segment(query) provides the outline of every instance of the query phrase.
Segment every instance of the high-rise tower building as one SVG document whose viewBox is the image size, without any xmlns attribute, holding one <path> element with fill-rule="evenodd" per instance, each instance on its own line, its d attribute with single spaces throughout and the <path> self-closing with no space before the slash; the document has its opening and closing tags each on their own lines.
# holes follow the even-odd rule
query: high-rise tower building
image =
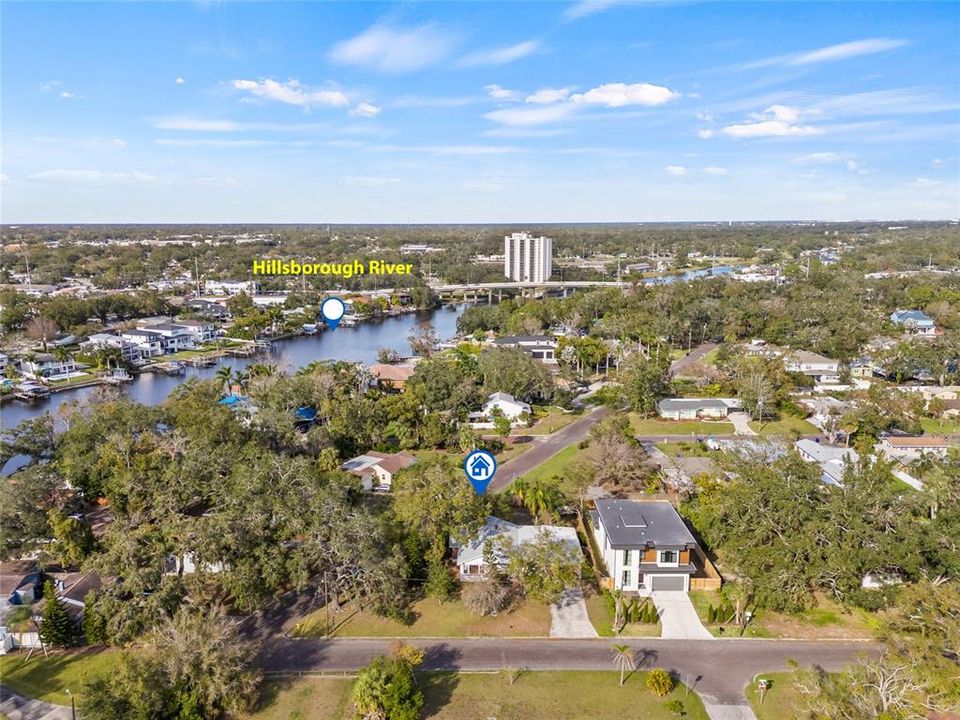
<svg viewBox="0 0 960 720">
<path fill-rule="evenodd" d="M 549 280 L 552 273 L 552 239 L 544 236 L 534 237 L 525 232 L 518 232 L 505 237 L 505 276 L 516 282 L 543 282 Z"/>
</svg>

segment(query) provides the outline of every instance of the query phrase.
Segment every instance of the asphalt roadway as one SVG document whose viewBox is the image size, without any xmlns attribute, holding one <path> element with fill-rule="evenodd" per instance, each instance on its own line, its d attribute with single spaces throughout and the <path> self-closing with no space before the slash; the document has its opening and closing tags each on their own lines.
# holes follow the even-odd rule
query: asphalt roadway
<svg viewBox="0 0 960 720">
<path fill-rule="evenodd" d="M 533 447 L 500 467 L 488 487 L 488 492 L 501 492 L 517 478 L 532 470 L 569 445 L 580 442 L 587 437 L 592 427 L 610 412 L 606 407 L 596 407 L 574 422 L 549 436 L 532 436 Z"/>
<path fill-rule="evenodd" d="M 616 642 L 629 644 L 634 650 L 637 669 L 665 668 L 698 693 L 706 703 L 714 705 L 744 705 L 744 687 L 759 673 L 787 670 L 786 660 L 791 659 L 806 667 L 817 665 L 827 670 L 837 670 L 856 660 L 858 654 L 875 655 L 881 646 L 873 642 L 735 639 L 679 640 L 618 638 Z M 490 638 L 410 639 L 406 641 L 425 650 L 424 670 L 496 671 L 509 667 L 531 670 L 615 670 L 611 646 L 615 639 L 579 640 L 535 638 L 521 639 Z M 386 653 L 392 639 L 298 639 L 276 638 L 265 642 L 260 655 L 260 665 L 266 672 L 289 673 L 320 671 L 352 671 L 364 667 L 375 657 Z"/>
</svg>

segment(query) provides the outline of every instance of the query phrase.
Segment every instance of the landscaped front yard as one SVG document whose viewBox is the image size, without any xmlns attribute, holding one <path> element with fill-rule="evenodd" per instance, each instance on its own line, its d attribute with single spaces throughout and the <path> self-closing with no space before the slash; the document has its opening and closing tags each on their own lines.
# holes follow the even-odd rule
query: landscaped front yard
<svg viewBox="0 0 960 720">
<path fill-rule="evenodd" d="M 636 435 L 661 436 L 696 436 L 703 437 L 714 435 L 733 434 L 735 430 L 733 423 L 689 420 L 674 421 L 657 418 L 643 418 L 635 413 L 630 413 L 629 417 L 633 431 Z"/>
<path fill-rule="evenodd" d="M 36 651 L 28 662 L 25 654 L 16 653 L 0 657 L 0 677 L 5 685 L 26 696 L 62 705 L 70 705 L 70 698 L 67 689 L 76 695 L 81 692 L 82 685 L 98 677 L 106 677 L 113 673 L 121 658 L 120 653 L 113 651 L 56 652 L 45 658 L 42 652 Z"/>
<path fill-rule="evenodd" d="M 747 638 L 838 639 L 863 639 L 872 637 L 872 625 L 875 621 L 868 612 L 857 609 L 849 610 L 823 596 L 818 596 L 818 605 L 800 613 L 783 613 L 762 609 L 757 612 L 742 635 Z M 722 603 L 720 594 L 715 591 L 695 590 L 688 593 L 705 627 L 714 635 L 720 637 L 740 637 L 739 628 L 725 620 L 708 625 L 708 606 L 719 607 Z M 724 632 L 719 632 L 722 625 Z"/>
<path fill-rule="evenodd" d="M 603 637 L 618 637 L 613 630 L 613 617 L 603 596 L 595 592 L 586 594 L 585 601 L 589 619 L 599 635 Z M 661 623 L 627 623 L 619 637 L 661 637 Z"/>
<path fill-rule="evenodd" d="M 623 686 L 619 686 L 619 674 L 612 670 L 605 672 L 525 672 L 511 685 L 505 673 L 474 674 L 426 673 L 420 675 L 426 703 L 421 716 L 435 720 L 577 720 L 584 718 L 629 718 L 633 720 L 673 720 L 677 717 L 664 709 L 664 704 L 674 699 L 683 702 L 685 720 L 706 720 L 707 716 L 698 697 L 679 686 L 664 698 L 656 698 L 645 686 L 645 672 L 632 672 Z M 350 720 L 353 716 L 351 693 L 353 681 L 341 679 L 304 679 L 267 686 L 264 701 L 250 720 Z"/>
<path fill-rule="evenodd" d="M 960 421 L 954 420 L 941 420 L 925 417 L 920 419 L 920 423 L 924 433 L 929 435 L 960 434 Z"/>
<path fill-rule="evenodd" d="M 452 600 L 439 604 L 436 599 L 428 598 L 414 603 L 412 607 L 413 619 L 410 624 L 379 616 L 369 611 L 360 612 L 352 605 L 345 606 L 333 619 L 334 626 L 333 635 L 337 637 L 408 637 L 549 636 L 550 612 L 546 604 L 529 601 L 510 611 L 496 616 L 481 617 L 467 609 L 460 600 Z M 326 612 L 321 609 L 309 615 L 292 629 L 292 634 L 307 637 L 325 636 Z"/>
</svg>

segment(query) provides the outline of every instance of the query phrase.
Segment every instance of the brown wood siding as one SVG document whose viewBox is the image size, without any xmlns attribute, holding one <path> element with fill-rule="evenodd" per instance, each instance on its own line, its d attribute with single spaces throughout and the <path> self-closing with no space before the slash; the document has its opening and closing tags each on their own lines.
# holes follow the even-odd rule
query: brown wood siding
<svg viewBox="0 0 960 720">
<path fill-rule="evenodd" d="M 688 564 L 690 561 L 690 551 L 685 549 L 680 551 L 679 556 L 679 563 L 682 565 Z"/>
<path fill-rule="evenodd" d="M 657 553 L 656 549 L 646 549 L 643 559 L 643 562 L 651 563 L 655 563 L 657 560 Z"/>
</svg>

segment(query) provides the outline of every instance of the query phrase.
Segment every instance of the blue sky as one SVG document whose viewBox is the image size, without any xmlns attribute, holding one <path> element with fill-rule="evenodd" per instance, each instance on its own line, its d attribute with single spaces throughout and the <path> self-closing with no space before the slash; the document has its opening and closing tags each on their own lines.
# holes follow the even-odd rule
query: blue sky
<svg viewBox="0 0 960 720">
<path fill-rule="evenodd" d="M 694 220 L 955 218 L 960 216 L 960 3 L 591 2 L 410 3 L 75 3 L 5 2 L 2 6 L 2 221 L 9 222 L 561 222 Z"/>
</svg>

